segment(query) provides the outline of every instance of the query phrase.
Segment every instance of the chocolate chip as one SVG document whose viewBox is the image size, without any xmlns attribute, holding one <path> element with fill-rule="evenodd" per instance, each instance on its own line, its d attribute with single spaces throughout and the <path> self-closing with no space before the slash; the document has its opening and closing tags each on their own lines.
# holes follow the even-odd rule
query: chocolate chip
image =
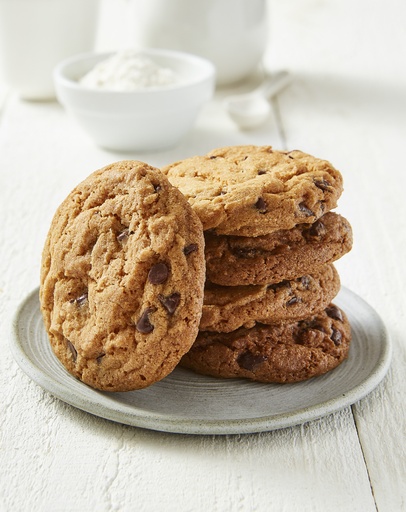
<svg viewBox="0 0 406 512">
<path fill-rule="evenodd" d="M 218 157 L 215 155 L 213 155 L 208 158 L 210 159 L 215 159 Z"/>
<path fill-rule="evenodd" d="M 306 216 L 314 216 L 314 214 L 304 203 L 300 203 L 298 206 L 299 210 Z"/>
<path fill-rule="evenodd" d="M 149 307 L 144 310 L 136 324 L 136 327 L 138 331 L 144 334 L 146 334 L 152 332 L 154 328 L 154 325 L 150 323 L 149 315 L 155 311 L 156 309 L 152 307 Z"/>
<path fill-rule="evenodd" d="M 300 278 L 300 281 L 304 288 L 309 289 L 310 284 L 311 280 L 310 276 L 306 275 Z"/>
<path fill-rule="evenodd" d="M 342 335 L 340 331 L 336 329 L 334 329 L 332 330 L 332 334 L 330 337 L 331 339 L 334 343 L 337 346 L 341 345 L 342 339 Z"/>
<path fill-rule="evenodd" d="M 97 365 L 98 364 L 100 365 L 103 358 L 104 356 L 105 358 L 105 354 L 104 353 L 100 355 L 96 358 Z"/>
<path fill-rule="evenodd" d="M 333 305 L 328 307 L 325 310 L 327 315 L 331 318 L 341 321 L 343 321 L 343 316 L 341 310 L 337 307 Z"/>
<path fill-rule="evenodd" d="M 157 194 L 160 190 L 161 192 L 162 186 L 160 184 L 154 184 L 153 186 L 154 188 L 154 190 Z"/>
<path fill-rule="evenodd" d="M 78 297 L 70 300 L 70 303 L 74 304 L 78 306 L 82 306 L 83 305 L 87 302 L 88 298 L 88 294 L 86 292 Z"/>
<path fill-rule="evenodd" d="M 167 279 L 169 275 L 169 269 L 168 267 L 165 263 L 161 262 L 154 265 L 153 265 L 148 274 L 148 278 L 149 282 L 156 285 L 156 284 L 160 284 L 164 283 Z"/>
<path fill-rule="evenodd" d="M 319 180 L 315 179 L 314 182 L 315 186 L 324 191 L 328 190 L 331 185 L 327 180 L 323 179 Z"/>
<path fill-rule="evenodd" d="M 120 242 L 121 242 L 127 239 L 129 235 L 129 229 L 124 229 L 124 230 L 120 232 L 117 236 L 117 240 Z"/>
<path fill-rule="evenodd" d="M 67 345 L 72 355 L 73 361 L 76 362 L 77 358 L 77 351 L 73 344 L 68 340 L 65 341 L 67 341 Z"/>
<path fill-rule="evenodd" d="M 255 355 L 248 351 L 243 353 L 237 358 L 237 362 L 240 367 L 245 369 L 249 371 L 252 371 L 258 366 L 266 360 L 266 357 L 261 355 Z"/>
<path fill-rule="evenodd" d="M 176 292 L 168 296 L 166 296 L 159 294 L 158 297 L 159 301 L 171 316 L 174 313 L 180 302 L 180 294 Z"/>
<path fill-rule="evenodd" d="M 257 174 L 260 175 L 264 175 L 266 174 L 266 170 L 259 169 Z"/>
<path fill-rule="evenodd" d="M 198 245 L 193 243 L 184 247 L 183 251 L 185 255 L 188 255 L 193 252 L 197 251 L 198 247 Z"/>
<path fill-rule="evenodd" d="M 294 296 L 285 303 L 287 304 L 285 305 L 290 306 L 294 304 L 301 302 L 300 298 L 299 298 L 295 296 Z"/>
<path fill-rule="evenodd" d="M 313 223 L 308 231 L 309 236 L 317 237 L 322 236 L 326 233 L 326 229 L 325 226 L 323 222 L 319 220 L 317 220 L 317 221 Z"/>
<path fill-rule="evenodd" d="M 267 209 L 267 206 L 265 200 L 261 197 L 259 197 L 255 204 L 255 208 L 259 210 L 260 213 L 266 213 Z"/>
</svg>

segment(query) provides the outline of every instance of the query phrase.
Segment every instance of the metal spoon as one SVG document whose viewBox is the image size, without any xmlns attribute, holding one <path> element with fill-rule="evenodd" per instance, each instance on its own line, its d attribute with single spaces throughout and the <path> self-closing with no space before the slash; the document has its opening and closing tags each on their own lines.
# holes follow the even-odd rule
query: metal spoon
<svg viewBox="0 0 406 512">
<path fill-rule="evenodd" d="M 291 79 L 290 74 L 286 71 L 282 71 L 269 77 L 256 89 L 248 93 L 229 96 L 224 101 L 225 108 L 232 119 L 240 128 L 245 129 L 255 128 L 265 122 L 269 116 L 271 111 L 271 107 L 268 100 L 273 96 L 279 92 L 290 83 Z"/>
</svg>

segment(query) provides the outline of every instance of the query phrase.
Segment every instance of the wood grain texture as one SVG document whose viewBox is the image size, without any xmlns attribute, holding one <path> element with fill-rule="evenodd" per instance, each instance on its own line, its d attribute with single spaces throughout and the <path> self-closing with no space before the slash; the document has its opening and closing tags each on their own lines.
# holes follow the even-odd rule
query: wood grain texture
<svg viewBox="0 0 406 512">
<path fill-rule="evenodd" d="M 257 435 L 213 437 L 174 435 L 122 426 L 90 415 L 65 404 L 43 391 L 20 371 L 7 348 L 11 321 L 18 303 L 38 284 L 40 253 L 54 209 L 77 183 L 94 170 L 129 155 L 112 154 L 95 147 L 56 103 L 25 103 L 9 95 L 0 122 L 0 351 L 0 511 L 94 511 L 149 511 L 324 512 L 399 512 L 406 510 L 406 420 L 404 404 L 406 356 L 405 323 L 406 275 L 400 263 L 406 254 L 406 221 L 403 213 L 406 182 L 402 161 L 406 118 L 406 73 L 398 52 L 406 45 L 404 26 L 405 6 L 401 0 L 374 1 L 328 0 L 289 0 L 285 2 L 271 1 L 271 40 L 265 63 L 270 70 L 289 68 L 295 80 L 275 101 L 273 115 L 265 125 L 252 132 L 239 132 L 221 108 L 225 90 L 218 91 L 215 99 L 202 112 L 197 125 L 178 148 L 160 153 L 130 155 L 157 166 L 228 144 L 272 144 L 276 147 L 299 148 L 329 160 L 343 172 L 346 187 L 337 210 L 350 220 L 354 229 L 354 249 L 337 264 L 343 283 L 371 304 L 384 319 L 394 344 L 394 360 L 387 378 L 373 393 L 351 408 L 301 426 Z M 118 2 L 115 20 L 125 19 L 125 2 Z M 110 31 L 108 45 L 116 42 Z"/>
</svg>

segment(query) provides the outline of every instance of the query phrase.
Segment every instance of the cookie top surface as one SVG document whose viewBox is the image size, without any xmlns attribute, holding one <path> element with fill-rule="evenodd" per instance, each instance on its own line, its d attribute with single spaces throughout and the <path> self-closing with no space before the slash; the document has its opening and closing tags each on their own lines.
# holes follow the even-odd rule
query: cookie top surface
<svg viewBox="0 0 406 512">
<path fill-rule="evenodd" d="M 326 265 L 313 274 L 308 274 L 296 279 L 283 281 L 272 285 L 222 286 L 206 283 L 202 316 L 200 323 L 200 330 L 205 331 L 230 332 L 242 326 L 249 328 L 259 322 L 265 324 L 292 321 L 306 318 L 323 310 L 333 300 L 340 290 L 340 280 L 337 272 L 333 265 Z"/>
<path fill-rule="evenodd" d="M 205 234 L 206 243 L 205 247 L 207 279 L 217 284 L 229 286 L 276 283 L 284 279 L 293 279 L 314 271 L 326 264 L 336 261 L 351 250 L 353 242 L 352 228 L 349 222 L 339 214 L 332 212 L 328 212 L 312 224 L 300 224 L 289 230 L 282 230 L 266 235 L 255 237 L 250 237 L 215 235 L 209 232 Z"/>
<path fill-rule="evenodd" d="M 274 150 L 269 146 L 236 146 L 217 149 L 204 156 L 196 156 L 168 165 L 162 169 L 172 183 L 182 191 L 203 223 L 204 230 L 212 229 L 218 234 L 249 236 L 257 236 L 281 229 L 289 229 L 298 224 L 313 222 L 322 215 L 336 206 L 343 189 L 342 176 L 330 163 L 299 151 L 286 152 Z"/>
<path fill-rule="evenodd" d="M 255 381 L 284 383 L 302 381 L 325 373 L 337 367 L 348 355 L 351 339 L 351 327 L 344 312 L 331 303 L 324 311 L 307 319 L 292 323 L 288 322 L 266 326 L 258 324 L 249 329 L 241 328 L 229 333 L 217 333 L 201 331 L 191 350 L 181 359 L 181 365 L 200 373 L 221 378 L 247 378 Z"/>
<path fill-rule="evenodd" d="M 172 186 L 160 171 L 138 161 L 124 161 L 113 164 L 93 173 L 73 190 L 56 211 L 44 246 L 41 273 L 40 300 L 44 320 L 54 352 L 71 373 L 90 386 L 103 390 L 120 391 L 143 388 L 161 379 L 169 373 L 192 344 L 197 334 L 201 313 L 205 275 L 204 242 L 201 222 L 180 192 Z"/>
</svg>

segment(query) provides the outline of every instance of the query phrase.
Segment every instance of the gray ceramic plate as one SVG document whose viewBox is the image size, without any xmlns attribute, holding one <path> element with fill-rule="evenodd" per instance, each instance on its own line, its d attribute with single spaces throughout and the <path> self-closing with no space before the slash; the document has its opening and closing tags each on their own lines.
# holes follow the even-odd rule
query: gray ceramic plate
<svg viewBox="0 0 406 512">
<path fill-rule="evenodd" d="M 38 290 L 34 290 L 22 303 L 15 316 L 11 346 L 14 357 L 21 368 L 29 377 L 46 390 L 63 401 L 97 416 L 125 424 L 166 432 L 197 434 L 233 434 L 266 431 L 291 426 L 321 417 L 350 405 L 362 398 L 375 388 L 385 375 L 390 365 L 391 345 L 384 325 L 377 313 L 362 299 L 344 287 L 334 302 L 347 313 L 352 325 L 353 337 L 349 358 L 337 368 L 325 375 L 301 383 L 280 385 L 256 383 L 240 379 L 223 380 L 197 375 L 187 370 L 179 368 L 163 380 L 143 390 L 121 393 L 106 393 L 95 390 L 80 382 L 68 373 L 52 353 L 39 309 Z"/>
</svg>

